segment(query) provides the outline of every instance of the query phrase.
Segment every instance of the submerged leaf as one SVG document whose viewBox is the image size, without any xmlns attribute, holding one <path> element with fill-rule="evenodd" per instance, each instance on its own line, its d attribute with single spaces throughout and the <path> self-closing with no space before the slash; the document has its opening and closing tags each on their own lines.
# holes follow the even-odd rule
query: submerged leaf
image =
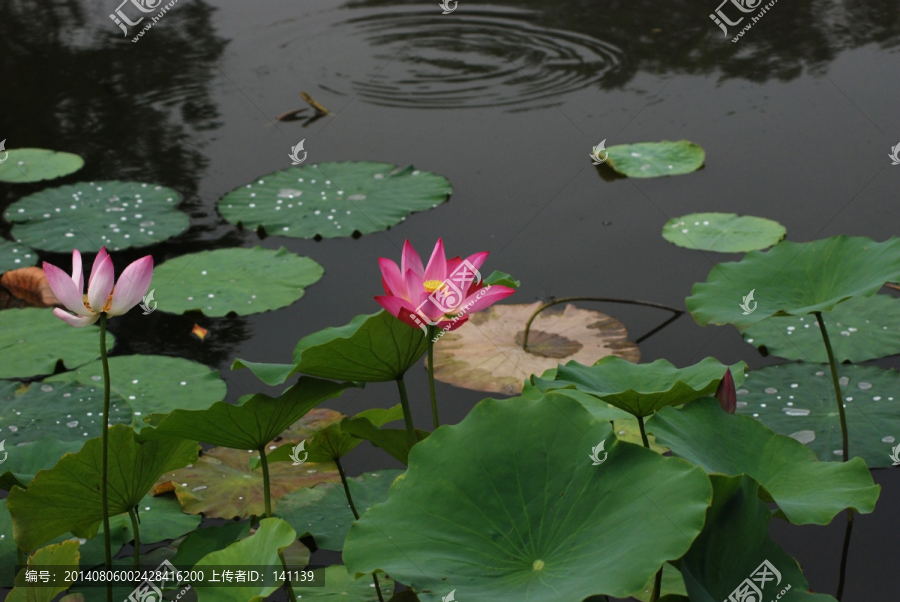
<svg viewBox="0 0 900 602">
<path fill-rule="evenodd" d="M 615 145 L 606 149 L 609 157 L 605 164 L 617 172 L 632 178 L 649 178 L 690 173 L 700 168 L 704 162 L 706 152 L 698 145 L 684 139 L 676 142 L 668 141 Z"/>
<path fill-rule="evenodd" d="M 670 219 L 663 228 L 662 235 L 667 241 L 684 248 L 719 252 L 736 253 L 762 249 L 770 247 L 784 238 L 787 230 L 780 224 L 772 220 L 753 216 L 741 216 L 729 213 L 697 213 Z"/>
</svg>

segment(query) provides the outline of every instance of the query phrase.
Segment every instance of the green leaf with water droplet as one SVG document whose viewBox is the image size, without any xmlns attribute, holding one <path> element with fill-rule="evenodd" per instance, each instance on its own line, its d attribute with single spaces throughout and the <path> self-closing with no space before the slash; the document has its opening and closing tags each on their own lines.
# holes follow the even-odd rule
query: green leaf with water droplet
<svg viewBox="0 0 900 602">
<path fill-rule="evenodd" d="M 705 152 L 701 146 L 686 140 L 675 141 L 647 142 L 631 144 L 614 145 L 606 149 L 609 157 L 605 164 L 625 176 L 635 178 L 649 178 L 690 173 L 700 168 L 705 161 Z"/>
<path fill-rule="evenodd" d="M 664 239 L 678 246 L 690 249 L 732 253 L 746 252 L 770 247 L 784 238 L 786 230 L 782 225 L 772 220 L 751 216 L 740 216 L 730 213 L 696 213 L 670 219 L 663 228 L 662 234 Z"/>
<path fill-rule="evenodd" d="M 0 274 L 7 271 L 36 265 L 38 261 L 38 255 L 34 250 L 24 245 L 0 239 Z"/>
<path fill-rule="evenodd" d="M 292 304 L 303 296 L 307 287 L 317 282 L 325 274 L 322 266 L 312 259 L 294 254 L 282 247 L 276 251 L 257 246 L 253 248 L 228 248 L 183 255 L 167 261 L 155 268 L 150 286 L 159 310 L 176 313 L 198 310 L 208 316 L 223 316 L 233 313 L 245 315 L 278 309 Z"/>
<path fill-rule="evenodd" d="M 8 156 L 0 165 L 0 182 L 17 183 L 29 183 L 53 179 L 74 173 L 83 167 L 84 161 L 80 156 L 70 153 L 38 148 L 21 148 L 17 149 L 9 149 Z"/>
<path fill-rule="evenodd" d="M 330 162 L 290 168 L 261 177 L 226 194 L 217 207 L 225 219 L 249 229 L 263 228 L 270 235 L 300 238 L 327 238 L 348 237 L 356 233 L 367 234 L 387 229 L 400 223 L 411 213 L 428 210 L 446 201 L 452 191 L 448 179 L 430 172 L 415 170 L 411 166 L 400 168 L 392 164 L 371 162 Z"/>
<path fill-rule="evenodd" d="M 82 183 L 43 190 L 20 199 L 8 207 L 4 213 L 6 220 L 12 223 L 12 237 L 17 241 L 37 249 L 67 253 L 76 248 L 83 252 L 94 252 L 105 246 L 108 251 L 151 245 L 171 238 L 187 230 L 189 226 L 188 215 L 174 208 L 180 203 L 180 196 L 175 190 L 154 184 L 123 181 L 80 182 Z"/>
</svg>

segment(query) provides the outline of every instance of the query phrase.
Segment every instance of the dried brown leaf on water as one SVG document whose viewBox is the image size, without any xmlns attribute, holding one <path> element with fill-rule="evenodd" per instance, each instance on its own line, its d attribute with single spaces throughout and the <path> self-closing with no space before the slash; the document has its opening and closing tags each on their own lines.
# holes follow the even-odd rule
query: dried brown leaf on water
<svg viewBox="0 0 900 602">
<path fill-rule="evenodd" d="M 208 330 L 202 327 L 195 323 L 191 333 L 197 337 L 202 341 L 204 340 L 208 333 Z"/>
<path fill-rule="evenodd" d="M 302 98 L 320 114 L 328 114 L 331 112 L 311 97 L 305 92 L 301 92 Z"/>
<path fill-rule="evenodd" d="M 562 312 L 543 311 L 534 321 L 529 332 L 528 351 L 522 349 L 525 324 L 541 303 L 494 305 L 490 309 L 472 315 L 467 323 L 458 329 L 444 335 L 435 345 L 435 378 L 445 383 L 476 390 L 513 395 L 521 393 L 524 379 L 573 360 L 588 366 L 605 356 L 614 355 L 635 363 L 640 360 L 640 352 L 636 344 L 627 339 L 627 330 L 621 322 L 599 311 L 582 309 L 568 304 Z"/>
<path fill-rule="evenodd" d="M 28 305 L 36 307 L 49 307 L 61 304 L 55 296 L 42 269 L 38 267 L 27 267 L 5 272 L 0 278 L 0 285 L 14 296 L 25 301 Z"/>
</svg>

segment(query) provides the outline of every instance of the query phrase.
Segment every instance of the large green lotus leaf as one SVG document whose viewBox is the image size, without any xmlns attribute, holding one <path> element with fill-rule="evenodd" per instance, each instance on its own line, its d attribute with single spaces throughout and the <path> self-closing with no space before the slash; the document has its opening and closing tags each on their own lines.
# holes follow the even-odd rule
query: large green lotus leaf
<svg viewBox="0 0 900 602">
<path fill-rule="evenodd" d="M 326 400 L 337 397 L 347 388 L 355 385 L 351 383 L 336 383 L 310 377 L 302 377 L 298 382 L 276 398 L 263 394 L 254 395 L 236 405 L 225 402 L 216 402 L 206 410 L 174 410 L 159 422 L 155 429 L 145 428 L 140 437 L 154 438 L 174 436 L 193 439 L 225 447 L 248 450 L 259 450 L 312 409 Z"/>
<path fill-rule="evenodd" d="M 141 544 L 150 544 L 165 540 L 176 539 L 196 529 L 201 521 L 201 517 L 184 513 L 177 499 L 169 496 L 158 496 L 146 495 L 138 504 L 139 527 Z M 125 531 L 125 540 L 131 542 L 134 538 L 133 529 L 130 518 L 126 513 L 111 519 L 111 529 L 117 526 Z"/>
<path fill-rule="evenodd" d="M 649 178 L 690 173 L 700 168 L 704 164 L 705 153 L 702 147 L 686 140 L 615 145 L 606 149 L 608 156 L 607 165 L 619 173 L 632 178 Z"/>
<path fill-rule="evenodd" d="M 871 297 L 886 283 L 900 280 L 900 237 L 894 237 L 882 243 L 863 237 L 848 237 L 843 235 L 805 243 L 782 241 L 767 251 L 751 251 L 741 261 L 716 264 L 705 283 L 696 283 L 686 301 L 686 306 L 700 325 L 729 323 L 743 329 L 772 316 L 803 315 L 818 311 L 831 311 L 839 302 L 852 297 Z M 749 315 L 740 307 L 743 300 L 753 290 L 754 300 L 748 302 Z"/>
<path fill-rule="evenodd" d="M 78 541 L 66 541 L 61 543 L 49 545 L 38 550 L 27 559 L 27 568 L 56 566 L 70 569 L 78 565 L 80 556 Z M 53 581 L 53 586 L 35 585 L 27 582 L 25 572 L 21 570 L 16 579 L 16 586 L 4 599 L 9 602 L 50 602 L 61 592 L 65 590 L 72 584 L 72 580 Z M 65 570 L 61 576 L 65 578 Z"/>
<path fill-rule="evenodd" d="M 646 417 L 666 406 L 680 405 L 715 392 L 727 369 L 731 370 L 736 385 L 742 383 L 746 364 L 741 362 L 729 367 L 712 358 L 706 358 L 695 365 L 679 369 L 663 358 L 647 364 L 634 364 L 611 355 L 600 360 L 592 366 L 585 366 L 573 361 L 558 367 L 555 381 L 532 376 L 532 383 L 544 391 L 568 387 L 572 387 L 596 397 L 635 416 Z"/>
<path fill-rule="evenodd" d="M 715 602 L 721 600 L 778 600 L 782 602 L 835 602 L 833 597 L 823 594 L 808 593 L 808 584 L 797 561 L 771 540 L 768 534 L 770 511 L 758 497 L 759 484 L 747 475 L 732 477 L 711 474 L 714 496 L 703 531 L 681 561 L 680 566 L 690 601 Z M 746 580 L 752 580 L 752 587 L 761 587 L 762 597 L 755 593 L 750 597 L 730 597 L 738 587 L 747 587 Z M 761 573 L 761 568 L 768 572 L 768 577 L 752 579 Z M 769 562 L 771 567 L 764 567 L 763 562 Z"/>
<path fill-rule="evenodd" d="M 787 232 L 784 226 L 772 220 L 753 216 L 740 216 L 730 213 L 697 213 L 670 219 L 663 228 L 662 234 L 664 239 L 678 246 L 691 249 L 719 252 L 738 253 L 768 248 L 782 240 Z"/>
<path fill-rule="evenodd" d="M 452 190 L 446 178 L 429 172 L 414 170 L 411 165 L 402 169 L 391 164 L 370 162 L 329 162 L 315 165 L 292 167 L 261 177 L 256 181 L 229 192 L 217 205 L 224 219 L 251 229 L 261 228 L 273 235 L 300 238 L 327 238 L 348 237 L 356 233 L 367 234 L 384 230 L 401 222 L 411 213 L 430 209 L 446 201 Z"/>
<path fill-rule="evenodd" d="M 182 255 L 155 267 L 150 287 L 161 310 L 176 313 L 198 310 L 208 316 L 224 316 L 230 313 L 245 315 L 269 311 L 290 305 L 302 297 L 306 288 L 318 281 L 324 273 L 322 266 L 310 258 L 297 255 L 281 247 L 277 251 L 257 246 L 253 248 L 227 248 Z"/>
<path fill-rule="evenodd" d="M 6 452 L 3 467 L 4 472 L 0 476 L 0 488 L 9 491 L 14 484 L 24 488 L 30 483 L 36 473 L 41 470 L 50 469 L 65 453 L 74 453 L 81 449 L 84 441 L 63 441 L 52 435 L 47 435 L 31 443 L 9 443 L 9 448 Z M 4 413 L 7 404 L 3 403 Z"/>
<path fill-rule="evenodd" d="M 102 520 L 100 490 L 102 442 L 99 438 L 88 440 L 78 453 L 64 455 L 52 469 L 38 472 L 26 491 L 15 486 L 8 496 L 8 508 L 12 516 L 15 540 L 21 549 L 31 550 L 69 531 L 79 535 L 92 532 Z M 198 446 L 195 441 L 171 439 L 138 444 L 131 428 L 120 424 L 109 428 L 109 464 L 108 505 L 110 517 L 125 513 L 140 502 L 161 474 L 185 465 L 196 459 Z"/>
<path fill-rule="evenodd" d="M 710 483 L 703 470 L 679 459 L 663 457 L 642 447 L 617 441 L 607 421 L 597 420 L 576 401 L 561 394 L 537 399 L 482 400 L 459 425 L 441 427 L 411 450 L 408 471 L 393 483 L 386 503 L 374 505 L 352 526 L 344 545 L 343 558 L 351 574 L 370 573 L 378 568 L 416 590 L 421 600 L 437 600 L 456 588 L 456 598 L 468 601 L 539 601 L 580 600 L 596 593 L 624 597 L 640 589 L 665 561 L 682 556 L 701 529 L 711 497 Z M 602 464 L 594 466 L 589 454 L 602 441 L 608 456 Z"/>
<path fill-rule="evenodd" d="M 127 401 L 133 412 L 133 425 L 137 431 L 144 427 L 143 418 L 153 413 L 168 413 L 175 409 L 197 409 L 206 408 L 226 395 L 227 387 L 217 371 L 197 362 L 177 357 L 144 355 L 109 357 L 112 392 Z M 70 373 L 59 374 L 48 378 L 45 383 L 74 381 L 102 388 L 102 364 L 98 361 L 84 366 Z M 111 416 L 115 416 L 115 412 L 111 410 Z"/>
<path fill-rule="evenodd" d="M 53 315 L 51 309 L 35 308 L 0 310 L 0 331 L 3 335 L 0 345 L 0 378 L 21 378 L 53 373 L 58 361 L 62 361 L 69 368 L 80 366 L 99 357 L 99 331 L 96 327 L 74 328 Z M 107 332 L 107 345 L 111 350 L 116 339 Z"/>
<path fill-rule="evenodd" d="M 841 461 L 842 437 L 831 373 L 827 365 L 791 363 L 766 367 L 749 373 L 743 387 L 738 390 L 737 413 L 751 415 L 777 433 L 789 436 L 807 445 L 822 461 Z M 897 409 L 900 398 L 900 373 L 872 366 L 840 365 L 838 369 L 849 435 L 849 450 L 851 458 L 862 457 L 870 469 L 892 466 L 891 449 L 900 438 L 900 413 Z"/>
<path fill-rule="evenodd" d="M 3 216 L 13 224 L 12 235 L 17 241 L 38 249 L 67 253 L 76 248 L 83 252 L 94 252 L 105 246 L 110 251 L 150 245 L 166 240 L 183 232 L 189 227 L 189 217 L 174 207 L 180 203 L 180 196 L 175 190 L 157 185 L 136 182 L 116 181 L 86 182 L 44 190 L 25 197 L 9 206 Z"/>
<path fill-rule="evenodd" d="M 196 530 L 186 536 L 178 546 L 177 552 L 171 559 L 172 564 L 183 570 L 189 570 L 202 558 L 212 552 L 223 549 L 232 543 L 247 536 L 250 528 L 250 521 L 244 522 L 227 522 L 221 525 L 208 527 Z"/>
<path fill-rule="evenodd" d="M 683 578 L 679 570 L 670 563 L 666 563 L 663 567 L 663 577 L 661 587 L 661 597 L 659 602 L 665 602 L 667 596 L 682 596 L 686 596 L 686 591 Z M 655 584 L 655 574 L 648 581 L 642 589 L 637 592 L 632 593 L 630 596 L 642 602 L 649 602 L 652 595 L 652 591 Z M 684 597 L 684 602 L 689 602 L 687 598 Z"/>
<path fill-rule="evenodd" d="M 406 429 L 390 429 L 380 428 L 364 417 L 343 419 L 340 427 L 342 431 L 362 440 L 367 440 L 374 446 L 382 449 L 387 453 L 405 465 L 408 464 L 408 456 L 411 449 Z M 424 440 L 431 433 L 418 429 L 414 429 L 418 441 Z"/>
<path fill-rule="evenodd" d="M 261 380 L 270 385 L 280 384 L 293 374 L 300 372 L 314 376 L 339 380 L 374 382 L 396 380 L 421 358 L 427 349 L 427 335 L 420 329 L 410 327 L 383 310 L 373 314 L 356 316 L 349 324 L 337 328 L 329 327 L 305 337 L 299 341 L 293 352 L 294 364 L 276 364 L 256 363 L 238 359 L 234 362 L 232 369 L 247 367 Z"/>
<path fill-rule="evenodd" d="M 9 149 L 8 156 L 0 166 L 0 182 L 17 183 L 29 183 L 53 179 L 74 173 L 83 167 L 84 161 L 80 156 L 70 153 L 38 148 L 22 148 L 18 149 Z"/>
<path fill-rule="evenodd" d="M 345 491 L 340 484 L 323 484 L 310 489 L 302 489 L 288 494 L 279 502 L 276 514 L 287 521 L 300 534 L 307 533 L 313 536 L 319 548 L 337 551 L 342 549 L 346 536 L 355 519 L 349 507 Z M 405 471 L 396 469 L 384 469 L 376 472 L 367 473 L 355 478 L 348 478 L 348 486 L 357 511 L 362 514 L 375 504 L 385 502 L 388 490 L 396 478 Z"/>
<path fill-rule="evenodd" d="M 304 600 L 324 600 L 328 601 L 339 600 L 351 600 L 355 602 L 377 602 L 379 599 L 371 576 L 360 577 L 354 580 L 343 565 L 334 565 L 314 571 L 316 580 L 324 580 L 324 587 L 303 587 L 300 582 L 293 582 L 293 589 L 298 598 Z M 394 588 L 394 583 L 391 578 L 383 574 L 379 574 L 379 586 L 385 600 L 390 597 Z"/>
<path fill-rule="evenodd" d="M 757 481 L 768 493 L 788 520 L 795 524 L 829 524 L 835 515 L 846 508 L 852 508 L 863 514 L 873 512 L 880 489 L 874 483 L 865 462 L 859 457 L 844 463 L 820 462 L 812 451 L 794 439 L 776 433 L 750 417 L 725 413 L 715 398 L 696 399 L 681 410 L 665 408 L 651 418 L 647 425 L 660 443 L 670 448 L 675 455 L 701 466 L 708 472 L 736 476 L 744 473 Z"/>
<path fill-rule="evenodd" d="M 203 513 L 207 517 L 230 519 L 238 517 L 260 516 L 264 514 L 264 485 L 262 471 L 250 471 L 248 464 L 250 458 L 257 456 L 258 452 L 219 447 L 206 450 L 196 462 L 184 468 L 167 472 L 159 480 L 158 490 L 174 490 L 184 512 L 191 514 Z M 300 466 L 280 464 L 270 469 L 270 488 L 273 504 L 289 492 L 305 487 L 311 487 L 319 483 L 339 481 L 339 474 L 334 465 L 306 463 Z"/>
<path fill-rule="evenodd" d="M 33 266 L 38 262 L 38 254 L 33 250 L 23 245 L 0 239 L 0 274 L 10 270 Z"/>
<path fill-rule="evenodd" d="M 258 529 L 254 534 L 223 549 L 209 553 L 195 565 L 198 570 L 202 567 L 212 569 L 222 565 L 238 566 L 251 564 L 262 567 L 271 567 L 276 570 L 282 567 L 279 552 L 290 545 L 297 539 L 297 535 L 287 522 L 277 518 L 266 518 L 260 521 Z M 194 586 L 199 602 L 248 602 L 248 600 L 261 600 L 275 592 L 278 587 L 274 585 L 250 584 L 245 586 L 231 585 L 224 588 L 197 582 Z"/>
<path fill-rule="evenodd" d="M 885 295 L 875 295 L 871 297 L 853 297 L 839 304 L 831 311 L 822 314 L 837 362 L 862 362 L 900 353 L 900 299 Z M 743 339 L 768 354 L 788 359 L 822 363 L 829 362 L 817 319 L 813 315 L 773 317 L 743 330 Z"/>
</svg>

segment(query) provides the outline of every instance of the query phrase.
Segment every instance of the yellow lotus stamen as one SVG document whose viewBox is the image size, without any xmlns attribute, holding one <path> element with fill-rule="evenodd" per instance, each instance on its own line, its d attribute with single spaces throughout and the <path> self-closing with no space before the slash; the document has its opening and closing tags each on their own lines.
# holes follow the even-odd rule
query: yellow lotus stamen
<svg viewBox="0 0 900 602">
<path fill-rule="evenodd" d="M 111 291 L 109 296 L 101 311 L 106 312 L 110 311 L 111 307 L 112 307 L 114 287 L 113 286 L 113 290 Z"/>
<path fill-rule="evenodd" d="M 443 281 L 433 280 L 429 280 L 424 282 L 424 288 L 428 293 L 432 293 L 438 289 L 443 290 L 447 290 L 447 285 Z"/>
<path fill-rule="evenodd" d="M 88 300 L 88 296 L 85 294 L 83 294 L 83 303 L 86 309 L 90 311 L 93 311 L 90 305 Z"/>
</svg>

